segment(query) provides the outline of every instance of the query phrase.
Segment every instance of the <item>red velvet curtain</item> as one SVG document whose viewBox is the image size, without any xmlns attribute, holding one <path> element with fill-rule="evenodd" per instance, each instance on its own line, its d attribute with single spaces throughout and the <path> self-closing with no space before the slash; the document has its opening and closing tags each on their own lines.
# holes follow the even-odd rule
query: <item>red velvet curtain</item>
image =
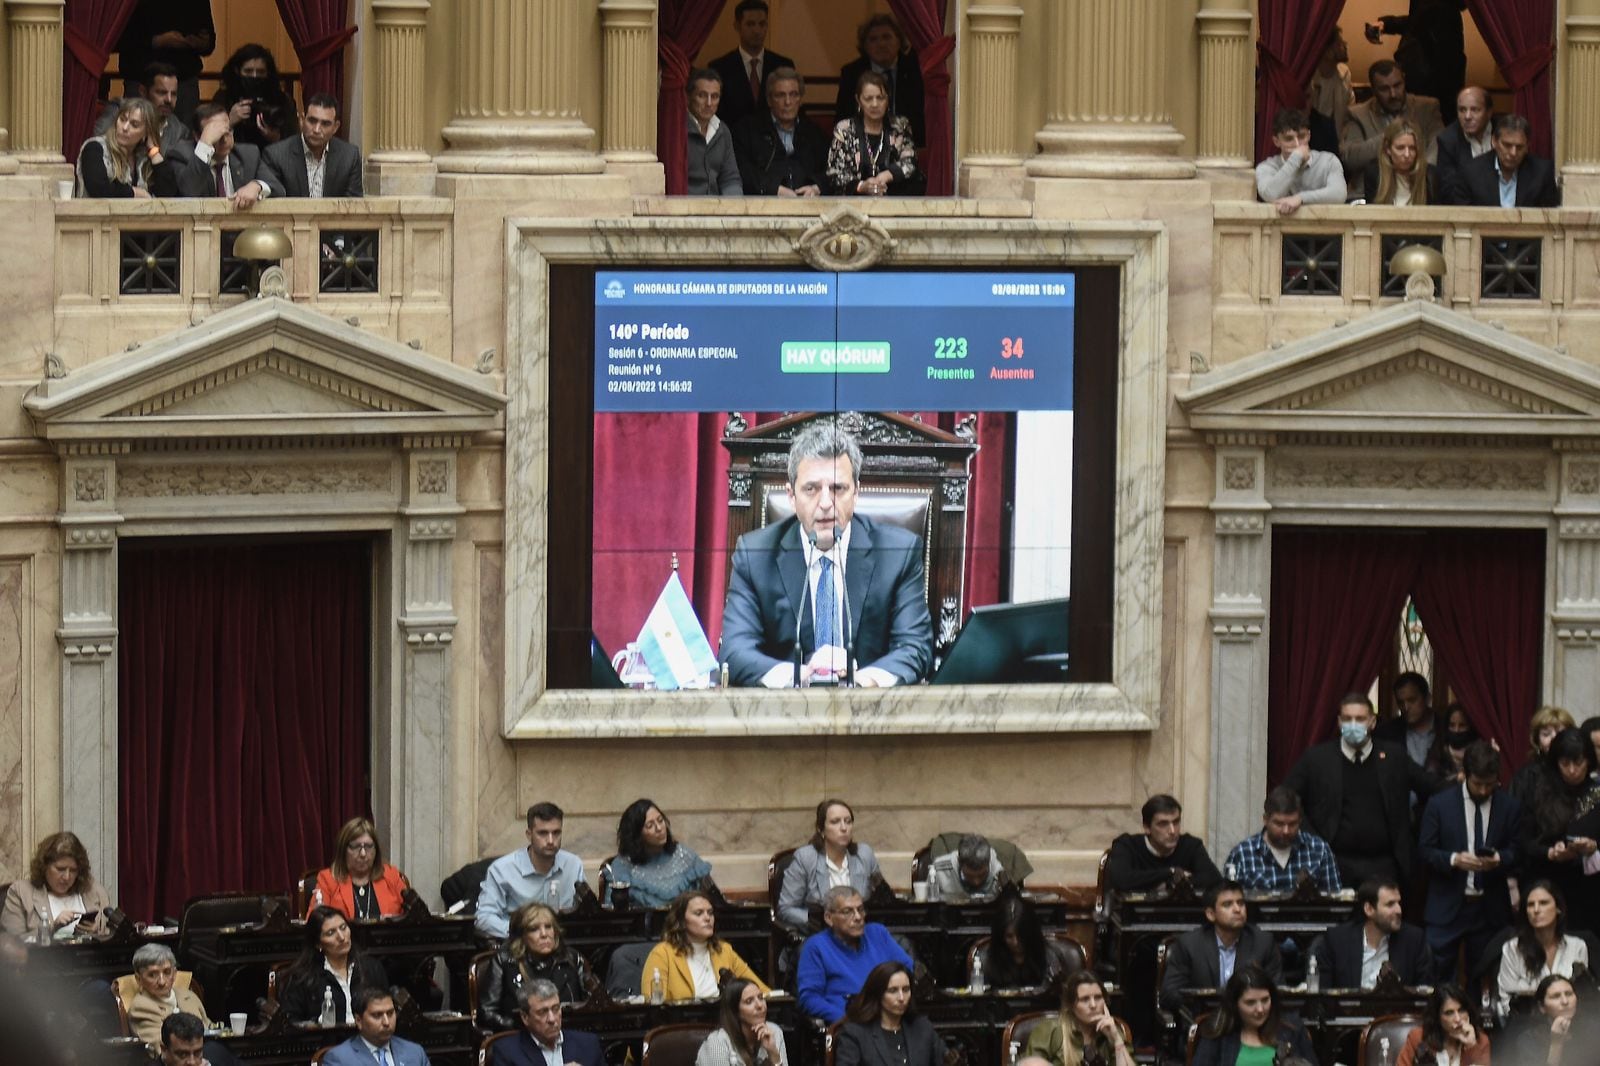
<svg viewBox="0 0 1600 1066">
<path fill-rule="evenodd" d="M 138 920 L 178 914 L 187 897 L 233 890 L 285 891 L 304 870 L 326 864 L 334 834 L 345 819 L 368 811 L 369 602 L 371 553 L 367 542 L 142 544 L 124 541 L 119 576 L 119 905 Z"/>
<path fill-rule="evenodd" d="M 1531 125 L 1530 152 L 1548 158 L 1553 155 L 1551 70 L 1555 49 L 1555 20 L 1556 0 L 1467 0 L 1467 6 L 1508 86 L 1514 91 L 1514 110 L 1528 119 Z"/>
<path fill-rule="evenodd" d="M 1439 663 L 1447 665 L 1452 688 L 1479 734 L 1497 741 L 1504 761 L 1512 771 L 1525 760 L 1527 724 L 1537 706 L 1542 650 L 1545 542 L 1543 531 L 1509 531 L 1490 534 L 1465 529 L 1430 534 L 1413 592 L 1417 610 Z"/>
<path fill-rule="evenodd" d="M 951 79 L 946 63 L 955 48 L 955 38 L 945 33 L 946 0 L 890 0 L 890 8 L 901 23 L 918 55 L 924 86 L 927 139 L 925 168 L 928 196 L 948 196 L 953 193 L 951 112 L 948 103 Z"/>
<path fill-rule="evenodd" d="M 1424 537 L 1354 531 L 1279 527 L 1272 532 L 1269 662 L 1269 783 L 1281 782 L 1305 749 L 1332 736 L 1339 697 L 1353 689 L 1362 689 L 1377 675 L 1386 656 L 1392 653 L 1398 618 L 1415 575 Z"/>
<path fill-rule="evenodd" d="M 277 0 L 277 6 L 301 65 L 302 102 L 317 93 L 327 93 L 339 101 L 341 114 L 349 107 L 343 95 L 344 71 L 343 49 L 358 30 L 350 21 L 350 0 Z M 421 72 L 415 72 L 413 76 L 421 77 Z"/>
<path fill-rule="evenodd" d="M 694 58 L 704 45 L 727 0 L 661 0 L 658 15 L 659 92 L 658 97 L 658 157 L 664 166 L 666 194 L 683 195 L 687 193 L 687 106 L 685 93 Z"/>
<path fill-rule="evenodd" d="M 63 29 L 66 54 L 63 67 L 63 152 L 69 162 L 75 162 L 80 145 L 91 136 L 98 109 L 99 83 L 113 50 L 138 0 L 66 0 Z"/>
<path fill-rule="evenodd" d="M 1258 61 L 1256 92 L 1256 160 L 1265 158 L 1273 152 L 1271 130 L 1273 117 L 1280 108 L 1305 106 L 1305 89 L 1344 7 L 1344 0 L 1259 0 L 1260 36 L 1257 43 Z M 1519 4 L 1523 0 L 1508 0 Z"/>
</svg>

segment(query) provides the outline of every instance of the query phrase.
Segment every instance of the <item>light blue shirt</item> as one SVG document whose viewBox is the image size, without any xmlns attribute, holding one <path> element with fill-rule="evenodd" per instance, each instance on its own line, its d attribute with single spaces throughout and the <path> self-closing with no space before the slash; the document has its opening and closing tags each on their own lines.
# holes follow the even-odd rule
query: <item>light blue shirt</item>
<svg viewBox="0 0 1600 1066">
<path fill-rule="evenodd" d="M 1225 945 L 1218 936 L 1217 941 L 1219 968 L 1219 988 L 1225 986 L 1235 970 L 1237 952 L 1237 942 L 1233 945 Z"/>
<path fill-rule="evenodd" d="M 481 887 L 476 911 L 475 926 L 484 935 L 501 940 L 509 934 L 509 915 L 525 903 L 536 901 L 548 903 L 558 910 L 569 909 L 575 904 L 575 885 L 584 879 L 583 861 L 570 851 L 558 850 L 549 873 L 541 874 L 534 870 L 527 848 L 522 848 L 496 860 L 489 868 Z"/>
<path fill-rule="evenodd" d="M 1518 171 L 1513 171 L 1509 176 L 1509 181 L 1497 158 L 1496 163 L 1496 172 L 1499 179 L 1499 193 L 1500 203 L 1502 207 L 1512 208 L 1516 206 L 1517 181 Z"/>
<path fill-rule="evenodd" d="M 533 1040 L 534 1045 L 541 1053 L 547 1066 L 565 1066 L 565 1060 L 563 1054 L 563 1041 L 559 1036 L 553 1047 L 547 1047 L 535 1036 Z"/>
</svg>

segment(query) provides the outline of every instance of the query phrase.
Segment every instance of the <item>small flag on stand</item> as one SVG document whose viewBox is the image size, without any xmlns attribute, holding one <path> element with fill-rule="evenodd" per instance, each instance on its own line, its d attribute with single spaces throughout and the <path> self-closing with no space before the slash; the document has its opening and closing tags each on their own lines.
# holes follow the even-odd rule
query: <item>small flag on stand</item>
<svg viewBox="0 0 1600 1066">
<path fill-rule="evenodd" d="M 717 660 L 674 566 L 637 639 L 638 648 L 653 675 L 657 689 L 670 691 L 685 688 L 703 688 L 708 686 L 711 672 L 717 668 Z"/>
</svg>

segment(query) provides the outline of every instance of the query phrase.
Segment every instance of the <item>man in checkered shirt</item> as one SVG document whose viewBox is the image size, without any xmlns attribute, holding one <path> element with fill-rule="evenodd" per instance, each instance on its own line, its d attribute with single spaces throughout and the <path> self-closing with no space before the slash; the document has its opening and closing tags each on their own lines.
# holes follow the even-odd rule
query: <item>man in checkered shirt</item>
<svg viewBox="0 0 1600 1066">
<path fill-rule="evenodd" d="M 1279 786 L 1269 793 L 1265 802 L 1263 830 L 1235 845 L 1227 857 L 1228 876 L 1241 882 L 1248 891 L 1287 894 L 1293 892 L 1303 875 L 1310 875 L 1323 895 L 1336 894 L 1342 887 L 1334 854 L 1326 841 L 1310 832 L 1301 830 L 1302 812 L 1300 797 L 1288 786 Z"/>
</svg>

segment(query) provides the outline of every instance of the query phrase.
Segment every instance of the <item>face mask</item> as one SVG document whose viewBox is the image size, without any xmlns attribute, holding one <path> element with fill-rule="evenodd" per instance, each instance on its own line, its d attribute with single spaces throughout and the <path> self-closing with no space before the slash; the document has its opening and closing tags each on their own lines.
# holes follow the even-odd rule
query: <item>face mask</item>
<svg viewBox="0 0 1600 1066">
<path fill-rule="evenodd" d="M 254 96 L 263 94 L 267 91 L 269 79 L 265 77 L 241 77 L 241 86 L 245 94 Z"/>
<path fill-rule="evenodd" d="M 1364 745 L 1367 739 L 1367 730 L 1364 724 L 1352 722 L 1342 722 L 1340 726 L 1340 733 L 1343 740 L 1350 748 L 1359 749 Z"/>
<path fill-rule="evenodd" d="M 1448 745 L 1453 749 L 1462 750 L 1468 747 L 1477 737 L 1474 731 L 1466 730 L 1464 731 L 1450 731 L 1447 736 Z"/>
</svg>

